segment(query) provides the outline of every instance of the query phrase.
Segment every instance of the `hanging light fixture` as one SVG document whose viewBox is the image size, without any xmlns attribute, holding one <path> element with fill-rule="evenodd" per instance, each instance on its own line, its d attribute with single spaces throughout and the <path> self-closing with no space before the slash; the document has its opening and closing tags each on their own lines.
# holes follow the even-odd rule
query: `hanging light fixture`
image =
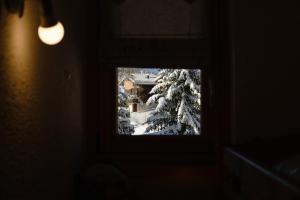
<svg viewBox="0 0 300 200">
<path fill-rule="evenodd" d="M 24 6 L 24 0 L 5 0 L 4 3 L 4 4 L 6 8 L 9 13 L 18 14 L 19 17 L 21 18 L 23 16 Z"/>
<path fill-rule="evenodd" d="M 61 22 L 57 21 L 54 16 L 51 0 L 41 0 L 41 4 L 40 11 L 41 12 L 40 17 L 40 25 L 38 28 L 38 33 L 40 40 L 46 44 L 50 45 L 54 45 L 57 44 L 63 39 L 64 35 L 64 28 Z"/>
<path fill-rule="evenodd" d="M 53 45 L 57 44 L 63 39 L 64 35 L 64 28 L 61 22 L 57 21 L 55 17 L 54 16 L 53 8 L 52 7 L 51 0 L 40 0 L 40 25 L 38 28 L 38 35 L 41 41 L 46 44 L 49 45 Z M 18 14 L 19 18 L 23 16 L 24 6 L 24 0 L 4 0 L 4 4 L 6 8 L 9 13 Z"/>
</svg>

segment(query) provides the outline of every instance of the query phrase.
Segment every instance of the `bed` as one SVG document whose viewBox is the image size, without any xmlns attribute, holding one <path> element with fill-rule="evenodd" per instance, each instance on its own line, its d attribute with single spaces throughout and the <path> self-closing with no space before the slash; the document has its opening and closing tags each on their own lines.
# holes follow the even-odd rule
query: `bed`
<svg viewBox="0 0 300 200">
<path fill-rule="evenodd" d="M 298 144 L 300 141 L 300 137 L 297 135 L 287 135 L 289 136 L 279 138 L 272 140 L 266 140 L 258 139 L 246 144 L 235 146 L 224 146 L 224 164 L 225 174 L 223 182 L 224 193 L 227 199 L 249 199 L 261 200 L 265 199 L 286 200 L 293 200 L 300 199 L 300 149 Z"/>
<path fill-rule="evenodd" d="M 289 179 L 297 184 L 297 183 L 300 184 L 300 154 L 295 155 L 285 160 L 278 162 L 275 166 L 274 164 L 273 169 L 277 172 L 282 176 L 287 177 L 285 178 Z"/>
</svg>

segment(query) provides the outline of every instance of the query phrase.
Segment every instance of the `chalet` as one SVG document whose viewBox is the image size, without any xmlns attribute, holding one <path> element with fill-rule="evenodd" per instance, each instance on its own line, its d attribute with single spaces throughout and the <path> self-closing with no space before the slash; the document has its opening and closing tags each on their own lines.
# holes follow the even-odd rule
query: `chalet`
<svg viewBox="0 0 300 200">
<path fill-rule="evenodd" d="M 124 81 L 124 86 L 125 90 L 129 96 L 129 104 L 130 112 L 134 112 L 141 111 L 147 108 L 145 104 L 150 96 L 151 96 L 149 93 L 153 87 L 156 83 L 155 80 L 158 76 L 154 74 L 142 73 L 144 72 L 140 73 L 136 73 L 131 75 L 131 78 Z"/>
</svg>

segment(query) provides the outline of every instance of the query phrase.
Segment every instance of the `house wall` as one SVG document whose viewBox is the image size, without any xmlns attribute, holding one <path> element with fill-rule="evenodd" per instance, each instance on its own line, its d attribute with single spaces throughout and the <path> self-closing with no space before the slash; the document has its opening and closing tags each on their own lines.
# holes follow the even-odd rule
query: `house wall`
<svg viewBox="0 0 300 200">
<path fill-rule="evenodd" d="M 130 81 L 126 80 L 125 82 L 124 80 L 124 86 L 125 90 L 129 91 L 129 90 L 134 88 L 134 85 L 132 81 Z"/>
<path fill-rule="evenodd" d="M 39 22 L 39 12 L 38 1 L 25 1 L 25 10 L 22 18 L 7 13 L 3 6 L 3 1 L 0 1 L 0 130 L 1 135 L 0 144 L 0 199 L 12 200 L 37 199 L 65 199 L 72 199 L 74 174 L 79 171 L 83 156 L 83 95 L 82 85 L 83 77 L 82 73 L 85 61 L 83 41 L 84 35 L 84 1 L 77 0 L 73 1 L 66 1 L 52 0 L 58 20 L 62 21 L 65 27 L 65 37 L 60 45 L 54 46 L 47 46 L 40 42 L 37 35 L 37 30 Z"/>
<path fill-rule="evenodd" d="M 300 125 L 299 121 L 300 111 L 300 94 L 299 90 L 300 82 L 299 76 L 300 72 L 299 48 L 300 44 L 300 32 L 299 23 L 300 19 L 299 10 L 299 1 L 290 0 L 282 2 L 251 0 L 246 0 L 242 1 L 231 1 L 231 9 L 232 13 L 231 18 L 233 46 L 232 61 L 232 83 L 233 99 L 232 103 L 233 125 L 232 138 L 235 143 L 243 143 L 251 140 L 257 137 L 272 138 L 292 132 L 300 133 Z"/>
</svg>

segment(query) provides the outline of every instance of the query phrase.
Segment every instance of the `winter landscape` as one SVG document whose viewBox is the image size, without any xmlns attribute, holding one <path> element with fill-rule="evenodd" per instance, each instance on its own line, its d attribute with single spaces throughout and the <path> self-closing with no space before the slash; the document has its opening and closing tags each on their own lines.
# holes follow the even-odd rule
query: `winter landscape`
<svg viewBox="0 0 300 200">
<path fill-rule="evenodd" d="M 201 135 L 200 113 L 201 109 L 201 69 L 185 69 L 139 68 L 119 67 L 118 71 L 118 133 L 121 135 Z"/>
</svg>

